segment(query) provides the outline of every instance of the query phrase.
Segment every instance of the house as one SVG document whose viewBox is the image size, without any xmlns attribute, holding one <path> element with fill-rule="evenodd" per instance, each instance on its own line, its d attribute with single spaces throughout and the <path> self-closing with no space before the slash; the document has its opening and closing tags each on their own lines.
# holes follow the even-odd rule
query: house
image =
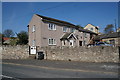
<svg viewBox="0 0 120 80">
<path fill-rule="evenodd" d="M 88 44 L 89 44 L 90 40 L 95 33 L 91 31 L 77 27 L 77 26 L 68 22 L 59 20 L 57 19 L 52 18 L 43 16 L 41 15 L 35 14 L 32 18 L 28 26 L 29 38 L 29 43 L 30 49 L 32 49 L 36 50 L 36 47 L 40 47 L 53 46 L 74 46 L 72 47 L 79 46 L 84 46 Z M 33 51 L 33 53 L 36 51 L 31 50 L 31 54 Z"/>
<path fill-rule="evenodd" d="M 117 32 L 120 32 L 120 26 L 117 30 Z"/>
<path fill-rule="evenodd" d="M 106 42 L 112 44 L 116 46 L 120 46 L 120 32 L 114 32 L 112 33 L 104 34 L 96 36 L 94 39 L 96 42 L 101 41 Z"/>
<path fill-rule="evenodd" d="M 99 27 L 97 26 L 95 26 L 91 24 L 88 24 L 83 28 L 89 30 L 95 33 L 99 34 Z"/>
<path fill-rule="evenodd" d="M 10 42 L 10 38 L 6 37 L 3 37 L 3 42 L 4 40 L 3 44 L 9 44 Z"/>
<path fill-rule="evenodd" d="M 2 41 L 3 39 L 3 45 L 16 45 L 17 44 L 18 38 L 14 37 L 9 38 L 7 37 L 3 37 Z"/>
</svg>

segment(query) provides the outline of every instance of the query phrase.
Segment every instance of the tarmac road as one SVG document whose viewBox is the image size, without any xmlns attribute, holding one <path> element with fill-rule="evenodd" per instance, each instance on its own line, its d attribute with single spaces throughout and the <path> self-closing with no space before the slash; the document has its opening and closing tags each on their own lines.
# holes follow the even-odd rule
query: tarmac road
<svg viewBox="0 0 120 80">
<path fill-rule="evenodd" d="M 58 61 L 42 60 L 3 60 L 2 65 L 2 75 L 3 77 L 18 78 L 16 79 L 21 78 L 118 78 L 118 69 L 119 67 L 117 63 L 87 63 L 71 61 Z"/>
</svg>

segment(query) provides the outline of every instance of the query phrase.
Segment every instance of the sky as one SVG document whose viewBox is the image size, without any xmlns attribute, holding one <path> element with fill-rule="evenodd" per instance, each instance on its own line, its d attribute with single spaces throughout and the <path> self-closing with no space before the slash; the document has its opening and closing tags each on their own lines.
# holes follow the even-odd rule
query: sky
<svg viewBox="0 0 120 80">
<path fill-rule="evenodd" d="M 104 28 L 109 24 L 115 24 L 115 20 L 116 18 L 116 23 L 118 28 L 118 3 L 116 2 L 2 2 L 2 30 L 4 31 L 6 29 L 12 29 L 13 31 L 14 32 L 19 33 L 21 31 L 27 31 L 27 26 L 29 23 L 31 19 L 34 14 L 38 14 L 49 17 L 65 21 L 72 23 L 76 25 L 82 25 L 80 26 L 84 27 L 89 23 L 94 25 L 95 26 L 99 26 L 100 28 L 100 32 L 103 32 Z"/>
</svg>

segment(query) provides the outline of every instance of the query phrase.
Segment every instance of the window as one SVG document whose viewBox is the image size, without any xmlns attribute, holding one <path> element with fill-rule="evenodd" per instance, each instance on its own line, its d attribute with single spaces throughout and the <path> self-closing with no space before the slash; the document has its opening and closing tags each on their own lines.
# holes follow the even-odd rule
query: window
<svg viewBox="0 0 120 80">
<path fill-rule="evenodd" d="M 56 30 L 56 28 L 55 24 L 50 23 L 48 26 L 48 29 L 51 30 Z"/>
<path fill-rule="evenodd" d="M 49 38 L 48 40 L 48 44 L 51 45 L 56 45 L 56 40 L 52 38 Z"/>
<path fill-rule="evenodd" d="M 93 28 L 91 28 L 89 29 L 93 31 Z"/>
<path fill-rule="evenodd" d="M 32 29 L 32 32 L 35 32 L 35 24 Z"/>
<path fill-rule="evenodd" d="M 87 38 L 87 33 L 84 33 L 84 37 Z"/>
<path fill-rule="evenodd" d="M 35 40 L 33 40 L 32 43 L 33 46 L 35 46 Z"/>
<path fill-rule="evenodd" d="M 74 32 L 76 30 L 74 28 L 70 28 L 70 32 Z"/>
<path fill-rule="evenodd" d="M 67 32 L 67 27 L 63 27 L 63 32 Z"/>
</svg>

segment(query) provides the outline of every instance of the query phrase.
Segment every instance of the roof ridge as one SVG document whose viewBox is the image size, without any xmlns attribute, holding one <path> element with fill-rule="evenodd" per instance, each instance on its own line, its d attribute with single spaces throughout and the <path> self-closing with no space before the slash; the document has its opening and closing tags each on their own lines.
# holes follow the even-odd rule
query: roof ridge
<svg viewBox="0 0 120 80">
<path fill-rule="evenodd" d="M 67 24 L 75 26 L 75 25 L 69 22 L 57 19 L 49 17 L 44 16 L 37 14 L 36 15 L 42 18 L 46 18 L 54 21 L 63 22 Z"/>
</svg>

